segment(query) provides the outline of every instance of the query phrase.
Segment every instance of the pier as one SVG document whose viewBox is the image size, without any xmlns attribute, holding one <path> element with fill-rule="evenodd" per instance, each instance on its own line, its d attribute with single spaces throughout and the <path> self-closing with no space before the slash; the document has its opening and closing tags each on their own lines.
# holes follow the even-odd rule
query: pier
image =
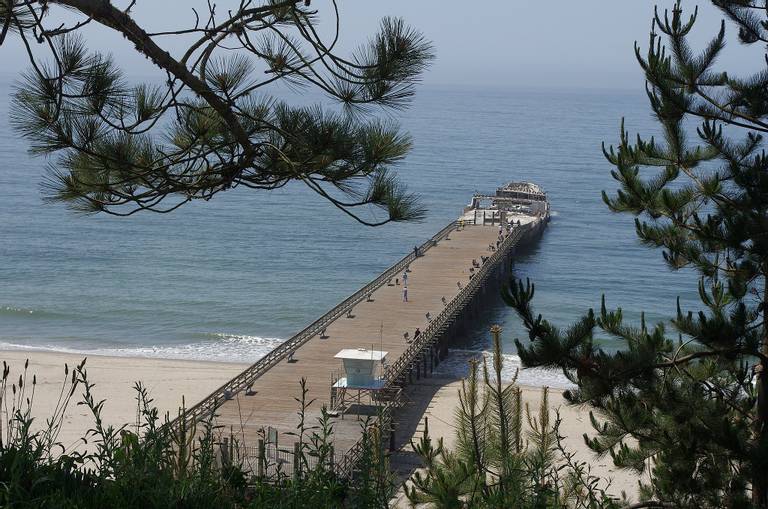
<svg viewBox="0 0 768 509">
<path fill-rule="evenodd" d="M 304 417 L 309 426 L 316 424 L 324 406 L 333 414 L 335 465 L 341 475 L 352 476 L 360 452 L 363 420 L 380 427 L 385 447 L 397 448 L 397 414 L 408 402 L 401 399 L 402 389 L 415 380 L 428 375 L 447 353 L 448 345 L 464 332 L 469 321 L 476 316 L 490 289 L 494 298 L 499 284 L 508 274 L 516 248 L 538 237 L 546 224 L 549 214 L 521 215 L 511 230 L 500 226 L 503 214 L 489 214 L 476 225 L 477 213 L 465 212 L 461 219 L 450 223 L 418 248 L 418 253 L 411 251 L 379 276 L 190 409 L 172 424 L 209 419 L 213 414 L 223 436 L 238 443 L 238 456 L 252 459 L 267 454 L 272 459 L 285 462 L 289 471 L 299 416 L 300 379 L 306 379 L 307 400 L 314 400 Z M 337 388 L 343 369 L 337 353 L 359 349 L 387 352 L 385 362 L 378 372 L 376 390 L 342 400 Z M 404 302 L 402 276 L 407 271 L 408 302 Z M 413 334 L 418 327 L 422 333 L 415 339 Z"/>
</svg>

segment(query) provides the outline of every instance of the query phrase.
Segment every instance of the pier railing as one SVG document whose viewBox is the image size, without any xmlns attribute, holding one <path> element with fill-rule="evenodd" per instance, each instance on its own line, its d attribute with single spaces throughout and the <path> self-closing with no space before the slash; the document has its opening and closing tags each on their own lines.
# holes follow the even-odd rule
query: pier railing
<svg viewBox="0 0 768 509">
<path fill-rule="evenodd" d="M 413 341 L 399 358 L 385 371 L 386 384 L 385 389 L 390 386 L 396 384 L 410 368 L 410 366 L 426 347 L 437 340 L 443 328 L 447 326 L 452 318 L 463 308 L 502 260 L 508 249 L 517 242 L 530 226 L 523 225 L 513 229 L 511 233 L 505 238 L 498 248 L 486 261 L 464 287 L 460 291 L 430 323 L 418 339 Z"/>
<path fill-rule="evenodd" d="M 413 341 L 398 359 L 386 369 L 384 374 L 385 382 L 383 392 L 399 393 L 396 389 L 412 368 L 413 364 L 420 360 L 421 355 L 437 341 L 453 319 L 474 296 L 478 290 L 503 260 L 508 250 L 517 243 L 526 232 L 532 228 L 531 223 L 514 228 L 468 282 L 459 292 L 430 323 L 418 339 Z M 337 473 L 344 478 L 351 478 L 362 456 L 364 445 L 363 436 L 344 455 L 337 464 Z M 399 396 L 387 402 L 381 409 L 378 419 L 369 425 L 378 426 L 380 430 L 386 431 L 391 422 L 393 410 L 399 403 Z"/>
<path fill-rule="evenodd" d="M 417 257 L 413 251 L 407 255 L 386 270 L 375 279 L 357 291 L 291 338 L 286 340 L 234 378 L 224 384 L 194 406 L 188 409 L 180 416 L 169 423 L 170 427 L 178 427 L 182 418 L 188 422 L 198 421 L 212 416 L 218 407 L 241 391 L 250 386 L 257 379 L 268 370 L 313 337 L 322 332 L 335 320 L 349 311 L 406 268 Z M 452 221 L 417 249 L 421 256 L 440 241 L 446 238 L 457 227 L 457 221 Z"/>
</svg>

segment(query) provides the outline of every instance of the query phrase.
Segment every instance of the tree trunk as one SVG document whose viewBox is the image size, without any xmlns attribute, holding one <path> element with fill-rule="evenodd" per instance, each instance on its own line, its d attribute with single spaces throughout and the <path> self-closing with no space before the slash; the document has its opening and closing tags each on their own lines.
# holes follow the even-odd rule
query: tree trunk
<svg viewBox="0 0 768 509">
<path fill-rule="evenodd" d="M 768 355 L 768 269 L 764 276 L 764 293 L 762 301 L 763 329 L 763 338 L 761 349 L 763 356 L 760 361 L 757 376 L 757 417 L 755 425 L 755 438 L 756 444 L 759 448 L 768 441 L 768 366 L 765 360 Z M 761 509 L 768 509 L 768 471 L 756 465 L 753 470 L 752 489 L 752 499 L 755 507 Z"/>
</svg>

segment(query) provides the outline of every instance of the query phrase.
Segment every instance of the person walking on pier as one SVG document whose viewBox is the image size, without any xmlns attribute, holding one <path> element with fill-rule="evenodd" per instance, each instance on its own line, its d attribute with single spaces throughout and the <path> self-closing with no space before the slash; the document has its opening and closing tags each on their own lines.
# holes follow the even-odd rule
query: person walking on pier
<svg viewBox="0 0 768 509">
<path fill-rule="evenodd" d="M 404 286 L 403 289 L 403 302 L 408 302 L 408 290 L 407 286 Z"/>
</svg>

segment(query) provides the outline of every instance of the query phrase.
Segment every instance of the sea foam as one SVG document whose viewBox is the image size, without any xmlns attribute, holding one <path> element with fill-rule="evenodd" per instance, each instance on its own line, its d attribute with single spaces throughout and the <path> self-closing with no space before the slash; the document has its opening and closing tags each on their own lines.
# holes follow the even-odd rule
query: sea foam
<svg viewBox="0 0 768 509">
<path fill-rule="evenodd" d="M 32 345 L 9 342 L 0 342 L 0 350 L 25 350 L 59 352 L 86 355 L 97 355 L 127 357 L 142 357 L 181 360 L 195 360 L 240 363 L 251 363 L 256 361 L 281 343 L 284 339 L 236 334 L 218 333 L 207 334 L 211 339 L 184 344 L 170 345 L 142 345 L 119 347 L 109 347 L 91 348 L 50 343 Z"/>
<path fill-rule="evenodd" d="M 212 339 L 185 344 L 116 347 L 108 348 L 82 348 L 57 344 L 32 345 L 9 342 L 0 342 L 0 350 L 21 350 L 59 352 L 82 355 L 97 355 L 127 357 L 139 357 L 181 360 L 194 360 L 239 363 L 254 363 L 285 340 L 282 339 L 238 334 L 210 333 L 205 335 Z M 565 389 L 574 386 L 560 371 L 541 368 L 523 368 L 519 356 L 512 354 L 504 354 L 503 381 L 510 382 L 516 378 L 518 384 L 532 386 L 546 386 Z M 467 375 L 470 360 L 485 358 L 490 364 L 492 353 L 488 351 L 455 349 L 451 349 L 448 356 L 436 369 L 435 374 L 460 378 Z"/>
<path fill-rule="evenodd" d="M 510 382 L 516 378 L 517 384 L 531 386 L 546 386 L 563 389 L 572 388 L 573 384 L 567 379 L 561 371 L 541 368 L 524 368 L 518 355 L 511 354 L 503 354 L 503 360 L 502 381 Z M 449 376 L 464 377 L 468 374 L 470 360 L 474 359 L 481 360 L 486 359 L 491 368 L 492 353 L 488 351 L 474 350 L 450 349 L 448 357 L 437 367 L 436 374 Z"/>
</svg>

